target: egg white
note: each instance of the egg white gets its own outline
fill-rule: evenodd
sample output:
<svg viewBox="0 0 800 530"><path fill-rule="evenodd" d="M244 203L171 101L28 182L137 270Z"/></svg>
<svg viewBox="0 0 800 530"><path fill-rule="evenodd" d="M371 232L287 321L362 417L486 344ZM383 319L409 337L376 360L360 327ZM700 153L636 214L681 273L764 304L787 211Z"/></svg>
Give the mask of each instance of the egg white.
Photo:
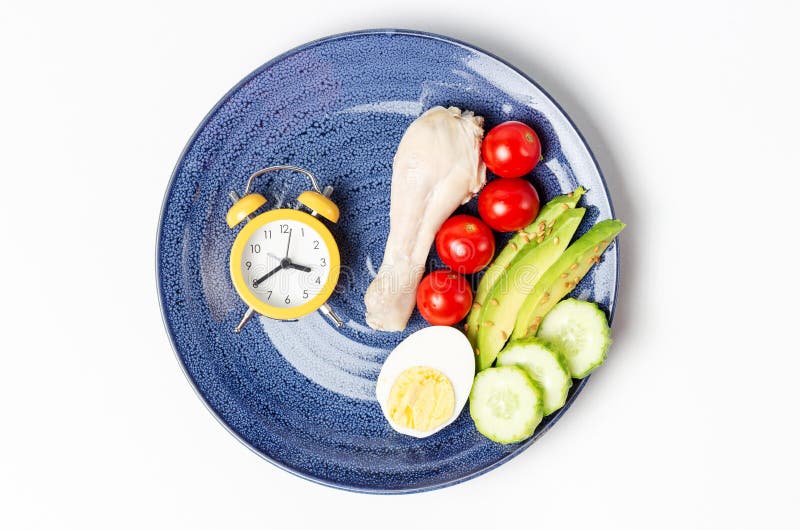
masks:
<svg viewBox="0 0 800 530"><path fill-rule="evenodd" d="M457 418L466 404L472 385L475 373L475 360L471 346L465 335L456 329L448 326L431 326L413 333L399 344L389 355L383 365L376 383L376 397L387 420L396 432L419 438L427 437L446 427ZM426 366L439 371L447 377L453 387L455 402L453 414L447 421L433 430L421 431L403 427L393 422L388 413L388 399L393 383L402 372L414 366Z"/></svg>

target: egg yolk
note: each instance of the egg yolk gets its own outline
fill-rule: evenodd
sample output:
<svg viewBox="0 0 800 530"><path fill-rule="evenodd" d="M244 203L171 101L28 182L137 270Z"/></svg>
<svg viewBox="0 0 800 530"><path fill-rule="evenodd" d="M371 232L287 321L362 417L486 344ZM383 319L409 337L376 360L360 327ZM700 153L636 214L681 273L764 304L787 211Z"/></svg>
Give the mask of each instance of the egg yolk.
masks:
<svg viewBox="0 0 800 530"><path fill-rule="evenodd" d="M455 397L452 385L448 378L439 371L429 367L416 366L406 370L399 375L393 384L390 391L387 405L389 417L398 425L402 427L419 431L428 431L437 428L451 418L455 407Z"/></svg>

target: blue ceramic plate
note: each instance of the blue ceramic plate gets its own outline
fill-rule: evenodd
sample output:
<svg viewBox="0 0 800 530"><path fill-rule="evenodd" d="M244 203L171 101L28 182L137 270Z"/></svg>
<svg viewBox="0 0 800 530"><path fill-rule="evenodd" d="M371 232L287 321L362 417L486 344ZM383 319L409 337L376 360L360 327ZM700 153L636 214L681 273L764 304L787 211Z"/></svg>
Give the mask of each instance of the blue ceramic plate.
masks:
<svg viewBox="0 0 800 530"><path fill-rule="evenodd" d="M198 128L176 165L164 202L157 251L159 290L165 323L181 365L203 401L230 432L259 455L286 470L319 483L350 490L381 493L414 492L454 484L479 475L520 453L551 427L569 407L586 381L575 384L565 408L545 419L531 439L516 445L495 444L477 433L466 409L451 426L422 441L391 431L374 398L374 384L384 358L396 344L426 323L415 313L405 333L379 333L365 326L363 294L381 258L387 233L392 157L407 125L430 106L441 105L470 109L486 118L486 129L510 118L531 124L541 135L544 159L530 176L544 201L582 185L589 190L582 204L589 209L581 231L598 220L614 216L600 170L583 139L558 105L525 75L487 53L446 37L410 31L376 30L333 36L299 47L261 66L225 95ZM227 228L224 218L230 204L228 190L242 190L250 173L277 163L305 167L335 189L332 198L341 208L341 219L334 231L341 248L343 266L348 269L329 303L347 322L338 330L316 312L293 323L254 318L238 336L231 331L246 309L232 287L228 271L228 255L236 232ZM577 296L598 302L612 316L617 280L617 248L614 244L577 289ZM292 204L307 183L290 173L255 183L273 206ZM475 200L462 209L474 213ZM430 267L440 266L433 251Z"/></svg>

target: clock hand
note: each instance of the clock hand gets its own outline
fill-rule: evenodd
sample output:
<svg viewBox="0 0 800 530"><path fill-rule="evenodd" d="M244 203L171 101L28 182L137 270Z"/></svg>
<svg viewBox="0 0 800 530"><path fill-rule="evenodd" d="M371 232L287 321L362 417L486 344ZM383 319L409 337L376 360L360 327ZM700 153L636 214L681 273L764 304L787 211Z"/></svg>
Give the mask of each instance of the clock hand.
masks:
<svg viewBox="0 0 800 530"><path fill-rule="evenodd" d="M287 268L298 270L305 272L309 272L312 270L311 267L300 265L291 262L287 264Z"/></svg>
<svg viewBox="0 0 800 530"><path fill-rule="evenodd" d="M289 231L289 238L288 238L286 250L284 259L288 259L289 255L291 240L293 230L291 228Z"/></svg>
<svg viewBox="0 0 800 530"><path fill-rule="evenodd" d="M283 259L283 258L279 256L277 256L271 252L267 252L267 256L268 256L273 259L279 263L284 260Z"/></svg>
<svg viewBox="0 0 800 530"><path fill-rule="evenodd" d="M267 256L277 261L277 262L281 262L282 260L283 259L279 257L272 253L267 252Z"/></svg>
<svg viewBox="0 0 800 530"><path fill-rule="evenodd" d="M276 273L281 270L285 268L284 264L282 262L280 265L268 272L264 275L256 280L253 281L253 287L256 288L263 282Z"/></svg>

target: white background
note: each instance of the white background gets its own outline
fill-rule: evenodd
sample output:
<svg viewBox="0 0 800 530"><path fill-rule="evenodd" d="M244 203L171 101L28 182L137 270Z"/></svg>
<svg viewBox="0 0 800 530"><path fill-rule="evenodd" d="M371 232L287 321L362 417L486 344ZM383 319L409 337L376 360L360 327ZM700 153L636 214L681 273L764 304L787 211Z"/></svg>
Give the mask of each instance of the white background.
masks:
<svg viewBox="0 0 800 530"><path fill-rule="evenodd" d="M125 6L111 2L3 2L0 12L0 158L2 162L0 292L0 528L279 528L299 524L333 528L797 528L800 466L798 424L798 237L793 222L797 214L800 12L794 2L503 2L442 2L409 0L387 8L374 1L172 3L142 0ZM463 39L507 59L537 80L561 103L585 135L607 177L618 215L630 225L622 237L621 287L611 357L558 425L519 458L475 480L431 493L397 497L375 497L332 490L292 476L259 459L224 430L197 399L176 362L161 322L154 279L154 245L161 202L173 165L197 124L228 88L260 64L294 46L329 34L370 27L417 28Z"/></svg>

